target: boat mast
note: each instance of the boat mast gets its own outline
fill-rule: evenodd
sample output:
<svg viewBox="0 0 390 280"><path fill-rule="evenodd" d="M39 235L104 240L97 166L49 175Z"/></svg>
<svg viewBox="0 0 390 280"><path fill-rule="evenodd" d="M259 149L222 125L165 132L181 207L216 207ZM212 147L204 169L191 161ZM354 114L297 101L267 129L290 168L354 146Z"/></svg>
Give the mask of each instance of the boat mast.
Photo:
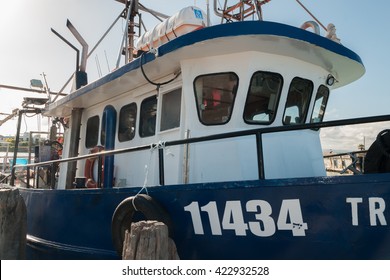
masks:
<svg viewBox="0 0 390 280"><path fill-rule="evenodd" d="M161 22L165 19L170 17L169 16L159 12L153 10L146 7L139 2L139 0L114 0L122 3L126 5L126 7L122 15L122 17L126 19L126 24L127 28L125 33L122 39L121 48L118 57L117 61L116 68L119 68L120 61L122 55L125 55L125 59L126 63L131 62L136 56L134 49L134 42L135 36L141 36L141 26L143 26L146 32L145 24L144 25L139 11L143 11L149 13ZM135 22L137 15L139 19L138 23ZM138 28L138 35L136 35L135 28Z"/></svg>
<svg viewBox="0 0 390 280"><path fill-rule="evenodd" d="M128 62L132 61L134 57L134 37L135 33L134 29L135 25L134 18L135 20L136 15L138 15L138 0L132 0L129 2L127 2L127 14L128 12L127 21L127 27L128 25L127 32L127 38L125 57L125 61Z"/></svg>
<svg viewBox="0 0 390 280"><path fill-rule="evenodd" d="M247 18L251 16L257 16L258 20L262 20L262 13L261 6L271 1L272 0L242 0L235 4L228 7L228 0L225 0L223 9L218 8L218 0L214 0L214 11L217 16L221 17L222 21L225 20L228 22L235 21L243 21Z"/></svg>

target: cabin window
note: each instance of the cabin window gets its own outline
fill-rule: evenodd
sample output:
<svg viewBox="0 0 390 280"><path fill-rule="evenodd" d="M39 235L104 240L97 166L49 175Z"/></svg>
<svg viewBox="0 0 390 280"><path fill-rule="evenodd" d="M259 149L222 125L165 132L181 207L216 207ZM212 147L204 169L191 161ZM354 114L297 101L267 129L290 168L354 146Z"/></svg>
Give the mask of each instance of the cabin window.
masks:
<svg viewBox="0 0 390 280"><path fill-rule="evenodd" d="M162 131L174 128L180 126L181 101L181 88L175 90L165 94L162 97L162 102L161 119L160 130Z"/></svg>
<svg viewBox="0 0 390 280"><path fill-rule="evenodd" d="M141 137L147 137L155 135L156 121L157 104L157 100L156 96L153 96L146 99L141 103L140 120L140 128L139 133Z"/></svg>
<svg viewBox="0 0 390 280"><path fill-rule="evenodd" d="M102 122L100 134L100 141L101 145L103 145L104 147L106 140L106 119L103 114L102 121Z"/></svg>
<svg viewBox="0 0 390 280"><path fill-rule="evenodd" d="M234 73L220 73L218 74L213 74L200 76L195 79L194 84L194 89L196 98L198 115L201 122L206 125L215 125L227 123L230 119L237 90L238 84L238 76Z"/></svg>
<svg viewBox="0 0 390 280"><path fill-rule="evenodd" d="M318 90L316 95L314 107L311 119L312 124L313 123L322 122L322 121L324 117L325 111L329 96L329 90L327 86L321 85Z"/></svg>
<svg viewBox="0 0 390 280"><path fill-rule="evenodd" d="M313 90L313 83L309 80L296 77L291 82L286 103L285 110L283 118L283 123L288 125L291 124L300 124L304 123L306 118L309 104L311 95Z"/></svg>
<svg viewBox="0 0 390 280"><path fill-rule="evenodd" d="M87 120L86 131L85 144L86 148L92 148L98 145L99 130L99 126L100 120L98 115L91 117Z"/></svg>
<svg viewBox="0 0 390 280"><path fill-rule="evenodd" d="M245 105L244 112L244 118L245 122L249 123L258 124L267 124L272 123L275 117L276 113L277 104L279 99L282 87L283 80L280 74L265 72L256 72L252 77Z"/></svg>
<svg viewBox="0 0 390 280"><path fill-rule="evenodd" d="M135 135L136 123L137 107L136 103L132 103L122 107L120 111L119 117L118 138L119 142L123 142L132 140L133 139Z"/></svg>

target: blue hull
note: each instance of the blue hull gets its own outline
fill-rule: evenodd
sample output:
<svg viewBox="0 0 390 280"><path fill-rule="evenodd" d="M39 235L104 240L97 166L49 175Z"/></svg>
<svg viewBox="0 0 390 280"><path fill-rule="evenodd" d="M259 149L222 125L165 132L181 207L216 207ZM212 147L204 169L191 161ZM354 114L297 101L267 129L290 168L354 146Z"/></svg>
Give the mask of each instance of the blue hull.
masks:
<svg viewBox="0 0 390 280"><path fill-rule="evenodd" d="M150 196L156 200L166 210L172 221L172 236L175 241L180 259L390 259L390 229L388 223L390 212L386 204L390 204L390 176L386 174L356 176L246 181L151 187L147 189ZM118 204L127 197L136 195L140 188L123 188L119 189L48 190L20 189L27 206L28 226L28 240L27 257L34 259L118 259L111 237L111 223L113 214Z"/></svg>

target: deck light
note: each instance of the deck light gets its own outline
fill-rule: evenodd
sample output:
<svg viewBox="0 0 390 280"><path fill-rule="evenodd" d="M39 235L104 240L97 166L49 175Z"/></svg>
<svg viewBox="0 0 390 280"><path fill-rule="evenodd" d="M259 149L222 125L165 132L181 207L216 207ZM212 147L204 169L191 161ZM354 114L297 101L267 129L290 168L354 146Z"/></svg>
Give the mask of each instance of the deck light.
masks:
<svg viewBox="0 0 390 280"><path fill-rule="evenodd" d="M326 80L326 84L329 86L332 86L335 82L335 78L330 74L329 74Z"/></svg>

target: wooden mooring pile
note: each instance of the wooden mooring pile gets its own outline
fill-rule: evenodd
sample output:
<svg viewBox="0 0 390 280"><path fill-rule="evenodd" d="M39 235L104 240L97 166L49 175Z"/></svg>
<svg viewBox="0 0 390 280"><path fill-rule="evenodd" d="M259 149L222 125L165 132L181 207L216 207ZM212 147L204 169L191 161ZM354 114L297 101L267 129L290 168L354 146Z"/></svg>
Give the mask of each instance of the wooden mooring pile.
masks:
<svg viewBox="0 0 390 280"><path fill-rule="evenodd" d="M174 241L168 236L168 228L164 223L156 221L140 221L131 225L131 230L126 230L122 256L122 259L127 260L178 260L179 258Z"/></svg>
<svg viewBox="0 0 390 280"><path fill-rule="evenodd" d="M26 205L17 188L15 188L0 186L0 260L10 260L25 259L27 223Z"/></svg>

